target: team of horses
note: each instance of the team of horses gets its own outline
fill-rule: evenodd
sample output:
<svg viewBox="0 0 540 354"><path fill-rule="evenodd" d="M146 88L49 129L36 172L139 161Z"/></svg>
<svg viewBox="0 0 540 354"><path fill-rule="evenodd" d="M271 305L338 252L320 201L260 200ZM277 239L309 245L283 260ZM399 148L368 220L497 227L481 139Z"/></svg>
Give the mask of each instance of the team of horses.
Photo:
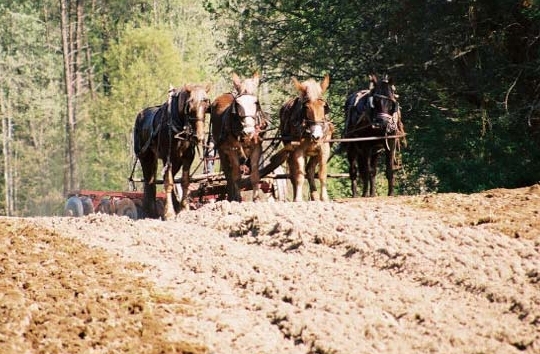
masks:
<svg viewBox="0 0 540 354"><path fill-rule="evenodd" d="M206 114L210 115L209 141L215 146L227 184L227 200L240 202L243 176L249 175L253 200L260 199L259 182L263 151L262 144L270 124L267 114L262 111L258 96L260 78L257 72L250 77L242 79L236 74L232 75L233 91L221 94L212 101L208 97L210 86L189 84L179 88L170 87L167 101L158 106L145 108L137 114L133 132L135 154L141 165L144 181L144 194L142 208L144 217L172 219L181 211L189 207L188 192L190 181L190 168L198 150L205 144L205 134ZM330 78L327 74L320 82L311 78L302 82L292 79L297 95L287 100L281 107L279 113L279 135L283 145L278 163L287 161L294 201L302 201L304 180L308 179L310 200L329 200L327 185L327 163L330 158L332 138L335 128L329 117L330 108L323 96L330 84ZM357 178L361 177L363 184L363 196L374 196L378 156L385 152L389 196L394 194L394 170L396 166L396 150L404 133L397 96L392 81L386 75L381 78L371 74L369 89L356 92L347 98L345 106L345 127L342 133L344 147L347 155L353 197L357 197ZM166 199L162 210L156 205L156 186L159 159L163 166L162 175ZM173 178L182 168L181 189L177 188ZM320 192L315 183L316 173L319 180Z"/></svg>

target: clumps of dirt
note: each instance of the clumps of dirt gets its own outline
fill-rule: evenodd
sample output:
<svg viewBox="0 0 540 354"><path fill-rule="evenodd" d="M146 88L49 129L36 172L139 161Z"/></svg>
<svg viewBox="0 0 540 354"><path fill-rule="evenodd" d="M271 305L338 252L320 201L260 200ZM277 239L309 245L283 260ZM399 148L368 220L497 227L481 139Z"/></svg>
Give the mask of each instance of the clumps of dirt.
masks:
<svg viewBox="0 0 540 354"><path fill-rule="evenodd" d="M117 352L176 353L207 353L207 348L193 337L186 341L170 340L167 335L169 323L172 317L195 317L198 309L188 301L178 299L153 287L150 282L139 276L142 270L141 264L123 262L99 249L91 249L76 240L68 240L54 232L35 227L21 219L0 220L0 345L3 353L70 353L83 352L104 353Z"/></svg>
<svg viewBox="0 0 540 354"><path fill-rule="evenodd" d="M393 204L403 202L412 206L438 213L442 220L454 226L480 226L485 229L501 233L513 238L536 239L540 236L540 184L517 189L495 189L479 193L468 194L449 193L399 197L387 200Z"/></svg>
<svg viewBox="0 0 540 354"><path fill-rule="evenodd" d="M78 352L291 353L394 353L413 352L538 353L540 348L540 261L539 188L535 186L516 190L494 190L472 195L452 194L366 198L331 202L250 202L238 203L218 202L181 213L174 221L134 220L113 215L95 214L80 217L30 218L22 219L0 218L0 348L8 353L31 352Z"/></svg>

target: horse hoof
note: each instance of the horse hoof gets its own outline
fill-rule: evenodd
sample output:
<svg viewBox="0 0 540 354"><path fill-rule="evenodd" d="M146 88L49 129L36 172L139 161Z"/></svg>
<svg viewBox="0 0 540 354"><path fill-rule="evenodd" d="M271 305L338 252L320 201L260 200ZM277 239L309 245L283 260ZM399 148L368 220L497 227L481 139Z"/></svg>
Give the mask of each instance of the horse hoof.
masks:
<svg viewBox="0 0 540 354"><path fill-rule="evenodd" d="M174 214L173 214L168 213L163 216L163 220L166 221L174 220L176 215Z"/></svg>

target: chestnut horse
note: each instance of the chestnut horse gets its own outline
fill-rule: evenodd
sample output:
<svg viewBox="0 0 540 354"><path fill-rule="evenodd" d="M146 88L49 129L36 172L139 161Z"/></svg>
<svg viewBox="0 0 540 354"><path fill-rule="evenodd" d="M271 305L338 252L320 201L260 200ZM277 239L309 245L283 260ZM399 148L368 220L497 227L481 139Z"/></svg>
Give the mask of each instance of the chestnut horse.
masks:
<svg viewBox="0 0 540 354"><path fill-rule="evenodd" d="M267 123L259 103L257 94L259 83L259 74L255 73L252 77L242 80L235 72L232 77L234 88L234 92L222 94L214 100L211 106L211 133L220 157L221 168L225 175L227 182L227 200L232 201L241 201L240 185L242 174L249 171L253 194L253 200L259 199L259 186L260 176L258 168L262 152L262 139Z"/></svg>
<svg viewBox="0 0 540 354"><path fill-rule="evenodd" d="M359 174L362 179L363 185L362 197L368 197L368 190L371 197L376 195L375 180L377 172L378 159L381 153L385 151L386 167L386 176L388 183L388 195L392 196L394 192L394 171L396 167L396 160L395 155L400 143L400 138L395 136L404 135L404 131L399 106L392 81L386 74L380 81L375 74L370 76L370 89L355 92L347 98L345 106L345 123L344 138L361 138L366 140L342 143L345 147L349 164L349 174L351 182L352 197L357 197L357 179Z"/></svg>
<svg viewBox="0 0 540 354"><path fill-rule="evenodd" d="M327 74L320 84L311 78L301 83L295 78L291 79L299 92L299 96L288 100L280 109L280 131L285 148L288 153L287 160L289 168L290 179L293 186L293 195L294 201L302 201L303 183L307 174L310 191L310 199L328 201L327 182L327 162L330 156L330 144L327 140L331 138L334 128L333 124L328 119L329 107L322 96L329 86L330 78ZM318 195L315 180L315 170L318 165L318 176L320 183L320 196Z"/></svg>
<svg viewBox="0 0 540 354"><path fill-rule="evenodd" d="M179 89L175 88L170 88L168 101L160 106L145 108L136 117L134 129L134 151L141 164L144 180L143 211L146 217L156 218L160 216L156 211L156 178L158 163L158 159L161 159L164 167L163 172L163 180L166 197L163 216L165 220L173 218L180 210L189 208L188 193L190 168L195 156L195 147L203 142L204 134L205 115L209 111L210 101L207 95L210 87L190 84ZM181 200L178 192L175 188L174 177L182 167L181 185L182 189ZM176 198L172 198L173 192Z"/></svg>

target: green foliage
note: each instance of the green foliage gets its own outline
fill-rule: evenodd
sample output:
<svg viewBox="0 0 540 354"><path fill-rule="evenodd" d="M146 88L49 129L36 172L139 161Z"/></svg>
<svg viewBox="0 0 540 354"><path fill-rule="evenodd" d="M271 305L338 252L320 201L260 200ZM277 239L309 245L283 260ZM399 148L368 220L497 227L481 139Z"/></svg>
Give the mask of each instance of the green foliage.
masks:
<svg viewBox="0 0 540 354"><path fill-rule="evenodd" d="M112 44L105 54L107 62L111 87L110 94L100 95L92 104L91 119L83 129L88 146L85 150L84 165L82 175L84 185L97 189L125 189L127 178L131 170L132 157L131 134L137 113L145 107L159 105L166 101L169 85L180 86L185 78L172 32L168 30L161 30L149 27L142 28L127 28L117 42Z"/></svg>
<svg viewBox="0 0 540 354"><path fill-rule="evenodd" d="M6 142L11 148L11 162L10 166L2 165L2 172L7 168L14 171L13 186L17 192L15 196L15 208L20 215L34 214L38 212L40 202L50 198L57 199L62 186L62 170L63 144L59 143L63 140L62 107L62 95L60 91L61 69L56 64L60 58L49 41L54 41L56 37L46 36L47 24L40 21L39 13L23 4L14 5L9 10L0 4L0 103L0 119L12 121L12 138ZM6 188L0 188L3 195ZM7 181L2 180L3 187Z"/></svg>
<svg viewBox="0 0 540 354"><path fill-rule="evenodd" d="M539 6L536 1L490 0L468 1L365 1L360 4L333 0L257 1L210 1L206 5L220 26L225 26L226 34L220 44L226 55L220 63L221 67L261 68L267 79L279 85L280 78L293 75L318 77L329 71L332 79L329 102L343 102L350 91L368 86L365 78L368 73L387 73L396 78L409 146L402 150L403 170L398 173L400 193L414 193L434 191L451 191L470 192L501 186L514 187L532 183L539 179L538 142L525 123L540 119L540 75ZM343 123L343 112L331 114L338 127ZM346 162L334 163L334 168L346 170ZM335 194L342 193L343 187L336 186ZM243 23L249 26L230 26L235 23Z"/></svg>
<svg viewBox="0 0 540 354"><path fill-rule="evenodd" d="M83 46L88 52L88 60L77 69L87 87L77 97L77 124L81 186L87 189L124 189L132 166L131 131L136 114L141 108L164 103L169 84L178 86L189 82L214 83L214 95L229 90L231 71L247 76L257 70L262 74L261 103L276 124L279 107L293 92L291 77L320 79L327 72L332 77L327 97L338 138L343 128L343 102L351 91L367 87L367 73L388 73L396 79L409 146L401 151L403 169L397 173L398 193L420 193L436 191L472 192L495 187L516 187L534 183L540 179L540 100L540 6L536 0L479 0L475 1L405 0L347 2L336 0L290 0L284 1L208 0L203 3L186 0L151 1L124 0L83 2L85 13ZM21 214L44 213L43 205L53 205L61 193L65 145L65 130L60 43L59 5L51 0L29 1L0 0L0 117L13 120L12 166L16 171L16 208ZM330 194L334 197L350 195L349 179L332 179ZM332 173L348 172L343 154L332 157L330 169ZM385 194L384 175L381 170L379 194Z"/></svg>

